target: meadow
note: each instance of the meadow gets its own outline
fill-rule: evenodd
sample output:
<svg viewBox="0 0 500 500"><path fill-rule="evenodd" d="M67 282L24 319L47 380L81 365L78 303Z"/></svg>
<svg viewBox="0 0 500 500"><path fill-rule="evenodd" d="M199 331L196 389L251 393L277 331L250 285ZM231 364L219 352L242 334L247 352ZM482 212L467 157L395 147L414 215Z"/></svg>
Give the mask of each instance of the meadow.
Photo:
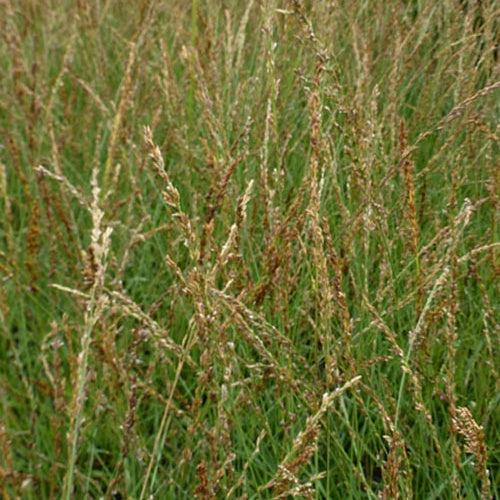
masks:
<svg viewBox="0 0 500 500"><path fill-rule="evenodd" d="M499 4L490 0L426 0L260 0L236 1L0 0L0 493L2 498L217 499L303 498L308 499L500 499L499 227Z"/></svg>

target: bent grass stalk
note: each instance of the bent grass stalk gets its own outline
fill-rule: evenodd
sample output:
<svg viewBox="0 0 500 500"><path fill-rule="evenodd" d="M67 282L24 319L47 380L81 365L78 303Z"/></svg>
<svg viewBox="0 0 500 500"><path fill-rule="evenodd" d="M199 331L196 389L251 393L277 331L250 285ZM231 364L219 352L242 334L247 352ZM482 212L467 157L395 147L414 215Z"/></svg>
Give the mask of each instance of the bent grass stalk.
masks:
<svg viewBox="0 0 500 500"><path fill-rule="evenodd" d="M168 431L167 419L172 404L174 391L175 391L185 362L196 339L195 333L196 329L194 324L192 324L183 342L183 357L179 360L169 397L165 406L159 428L155 439L148 466L144 479L140 495L140 500L144 499L148 489L148 483L150 482L149 489L153 490L163 447L164 446ZM150 480L151 473L152 476Z"/></svg>

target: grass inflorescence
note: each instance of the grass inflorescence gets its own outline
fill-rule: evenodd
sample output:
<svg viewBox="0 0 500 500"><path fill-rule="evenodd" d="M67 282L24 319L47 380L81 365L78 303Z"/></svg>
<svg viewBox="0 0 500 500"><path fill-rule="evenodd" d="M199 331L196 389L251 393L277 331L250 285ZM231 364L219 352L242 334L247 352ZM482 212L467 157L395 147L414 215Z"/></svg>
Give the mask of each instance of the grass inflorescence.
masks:
<svg viewBox="0 0 500 500"><path fill-rule="evenodd" d="M0 3L0 493L6 498L498 498L500 470L498 275L499 112L498 5L485 1L292 1L280 0L157 2L6 0Z"/></svg>

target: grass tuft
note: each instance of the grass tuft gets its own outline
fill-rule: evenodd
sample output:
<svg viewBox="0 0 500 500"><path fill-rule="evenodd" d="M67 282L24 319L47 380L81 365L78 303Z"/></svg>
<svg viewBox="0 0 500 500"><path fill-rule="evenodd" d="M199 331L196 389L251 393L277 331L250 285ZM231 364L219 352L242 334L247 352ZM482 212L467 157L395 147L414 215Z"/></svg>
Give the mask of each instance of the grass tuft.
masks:
<svg viewBox="0 0 500 500"><path fill-rule="evenodd" d="M7 498L455 498L499 498L500 468L498 277L499 139L498 7L493 1L350 1L146 2L58 2L4 0L0 5L0 352L0 496Z"/></svg>

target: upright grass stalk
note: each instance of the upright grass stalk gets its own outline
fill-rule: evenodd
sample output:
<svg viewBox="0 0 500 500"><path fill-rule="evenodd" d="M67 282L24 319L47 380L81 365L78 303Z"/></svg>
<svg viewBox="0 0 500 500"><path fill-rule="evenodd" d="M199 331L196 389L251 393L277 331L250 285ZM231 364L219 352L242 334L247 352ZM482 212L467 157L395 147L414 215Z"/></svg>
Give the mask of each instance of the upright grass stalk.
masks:
<svg viewBox="0 0 500 500"><path fill-rule="evenodd" d="M64 498L68 500L74 496L74 478L75 466L78 453L78 445L85 404L85 394L87 382L88 364L92 336L95 326L107 304L107 296L102 293L105 278L112 228L103 229L102 224L104 213L100 207L100 189L98 183L98 171L95 167L92 174L92 200L89 210L92 220L91 242L88 250L87 265L83 273L87 284L91 289L84 314L84 324L75 383L75 388L72 402L70 406L70 414L69 445L67 469L64 481ZM77 295L82 293L75 290Z"/></svg>
<svg viewBox="0 0 500 500"><path fill-rule="evenodd" d="M84 327L81 343L81 350L78 359L78 367L74 398L71 411L71 421L69 433L69 450L66 475L64 481L63 499L68 500L74 497L74 478L75 466L78 453L78 443L85 401L85 392L88 361L92 333L99 316L96 312L96 292L92 291L88 304L88 312L85 313L85 329Z"/></svg>

